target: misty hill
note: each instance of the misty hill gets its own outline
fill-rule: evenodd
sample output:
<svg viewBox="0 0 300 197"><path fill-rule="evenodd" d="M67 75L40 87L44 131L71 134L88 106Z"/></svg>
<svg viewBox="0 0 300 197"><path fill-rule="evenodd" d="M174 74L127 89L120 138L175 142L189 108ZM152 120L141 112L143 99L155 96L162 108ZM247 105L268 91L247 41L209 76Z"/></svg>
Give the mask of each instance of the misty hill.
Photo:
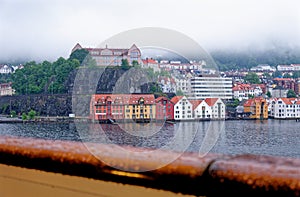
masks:
<svg viewBox="0 0 300 197"><path fill-rule="evenodd" d="M266 50L243 50L239 51L235 50L215 50L210 53L213 58L219 67L221 71L231 70L233 69L250 68L258 65L259 64L268 64L275 67L279 64L291 64L300 63L300 47L296 48L294 47L276 47Z"/></svg>

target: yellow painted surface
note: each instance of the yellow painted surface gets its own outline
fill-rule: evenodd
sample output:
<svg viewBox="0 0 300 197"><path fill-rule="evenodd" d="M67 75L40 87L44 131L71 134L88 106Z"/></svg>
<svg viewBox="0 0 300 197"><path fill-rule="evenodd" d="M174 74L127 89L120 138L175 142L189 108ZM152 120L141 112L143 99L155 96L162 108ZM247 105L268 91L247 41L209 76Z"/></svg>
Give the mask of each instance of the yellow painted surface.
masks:
<svg viewBox="0 0 300 197"><path fill-rule="evenodd" d="M139 105L125 105L125 119L141 119L141 115L140 111L142 108L144 116L143 119L155 118L156 107L154 103L153 105L143 105L143 107L142 107ZM152 113L150 113L151 111L151 106L152 108ZM132 117L135 115L135 118Z"/></svg>
<svg viewBox="0 0 300 197"><path fill-rule="evenodd" d="M120 196L125 197L129 196L132 197L136 196L151 197L188 196L186 195L178 194L166 191L158 190L137 186L120 184L121 183L108 182L97 180L81 177L65 175L57 173L53 173L30 169L0 164L0 197L36 197L34 196L43 197L78 197L99 196L104 197Z"/></svg>

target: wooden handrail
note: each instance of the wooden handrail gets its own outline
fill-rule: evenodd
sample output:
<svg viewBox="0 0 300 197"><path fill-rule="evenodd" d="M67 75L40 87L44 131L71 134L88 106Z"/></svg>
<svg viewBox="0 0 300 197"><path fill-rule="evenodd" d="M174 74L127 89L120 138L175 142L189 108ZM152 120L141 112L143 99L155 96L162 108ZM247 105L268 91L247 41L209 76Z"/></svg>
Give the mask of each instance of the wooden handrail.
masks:
<svg viewBox="0 0 300 197"><path fill-rule="evenodd" d="M11 165L37 169L52 172L57 172L65 174L92 178L101 180L110 181L170 191L177 193L196 195L217 196L228 194L232 196L246 195L267 195L300 196L300 159L258 155L242 155L234 156L218 154L208 154L202 157L194 153L184 153L175 161L163 167L151 171L139 172L134 172L138 169L147 169L148 166L155 165L168 155L178 153L160 150L152 157L141 158L134 155L129 156L120 155L117 151L116 145L102 144L94 144L98 151L102 151L107 157L104 163L88 151L85 145L81 142L36 139L30 138L21 138L6 136L1 136L0 141L0 163ZM123 147L136 151L146 151L146 149L127 147Z"/></svg>

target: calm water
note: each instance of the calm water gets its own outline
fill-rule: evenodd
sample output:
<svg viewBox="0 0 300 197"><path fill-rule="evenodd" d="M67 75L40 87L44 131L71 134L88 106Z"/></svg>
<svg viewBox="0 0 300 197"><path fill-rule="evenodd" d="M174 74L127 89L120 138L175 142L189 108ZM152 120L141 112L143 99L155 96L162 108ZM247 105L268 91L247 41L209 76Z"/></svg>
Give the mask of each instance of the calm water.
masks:
<svg viewBox="0 0 300 197"><path fill-rule="evenodd" d="M132 123L112 125L104 124L75 124L55 123L5 124L0 124L0 135L5 135L37 138L57 140L89 141L101 143L112 143L122 145L128 145L138 147L160 148L169 149L177 151L200 152L204 153L208 151L212 152L230 154L243 154L247 153L294 157L300 158L300 123L293 120L273 120L260 121L251 120L243 121L226 121L198 122L185 122L173 124L153 123L138 124Z"/></svg>

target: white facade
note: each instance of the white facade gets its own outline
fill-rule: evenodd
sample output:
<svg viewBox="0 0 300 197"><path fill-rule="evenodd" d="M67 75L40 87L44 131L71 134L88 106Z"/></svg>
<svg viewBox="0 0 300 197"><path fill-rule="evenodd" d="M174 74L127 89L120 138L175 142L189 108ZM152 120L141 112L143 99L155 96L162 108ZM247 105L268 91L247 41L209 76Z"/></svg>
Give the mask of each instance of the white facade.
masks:
<svg viewBox="0 0 300 197"><path fill-rule="evenodd" d="M13 72L13 70L10 66L6 65L0 65L0 74L8 74Z"/></svg>
<svg viewBox="0 0 300 197"><path fill-rule="evenodd" d="M212 109L205 101L201 101L201 102L193 111L194 119L207 119L211 118L212 114Z"/></svg>
<svg viewBox="0 0 300 197"><path fill-rule="evenodd" d="M174 79L173 78L165 77L159 77L158 81L159 83L160 85L161 83L162 92L165 93L176 93L176 84Z"/></svg>
<svg viewBox="0 0 300 197"><path fill-rule="evenodd" d="M190 79L186 78L179 78L181 79L175 78L176 87L176 91L180 91L179 90L183 92L185 94L186 94L190 93L191 89Z"/></svg>
<svg viewBox="0 0 300 197"><path fill-rule="evenodd" d="M216 98L228 99L232 99L233 95L232 90L232 78L211 77L193 77L190 82L191 86L191 92L188 98L195 99Z"/></svg>
<svg viewBox="0 0 300 197"><path fill-rule="evenodd" d="M294 69L294 67L290 65L278 65L277 68L278 71L293 71Z"/></svg>
<svg viewBox="0 0 300 197"><path fill-rule="evenodd" d="M259 72L268 71L272 72L276 71L276 69L267 64L260 64L256 66L251 68L250 71Z"/></svg>
<svg viewBox="0 0 300 197"><path fill-rule="evenodd" d="M225 117L226 111L226 107L223 101L219 98L207 98L206 100L205 98L205 102L211 107L211 119L224 119Z"/></svg>
<svg viewBox="0 0 300 197"><path fill-rule="evenodd" d="M294 98L281 98L277 99L274 99L271 104L271 109L270 116L275 118L278 119L279 119L300 118L300 100L298 100Z"/></svg>
<svg viewBox="0 0 300 197"><path fill-rule="evenodd" d="M175 96L180 99L175 103L174 104L174 119L177 120L184 120L193 119L192 106L192 105L189 101L185 96ZM174 98L170 101L174 102Z"/></svg>

